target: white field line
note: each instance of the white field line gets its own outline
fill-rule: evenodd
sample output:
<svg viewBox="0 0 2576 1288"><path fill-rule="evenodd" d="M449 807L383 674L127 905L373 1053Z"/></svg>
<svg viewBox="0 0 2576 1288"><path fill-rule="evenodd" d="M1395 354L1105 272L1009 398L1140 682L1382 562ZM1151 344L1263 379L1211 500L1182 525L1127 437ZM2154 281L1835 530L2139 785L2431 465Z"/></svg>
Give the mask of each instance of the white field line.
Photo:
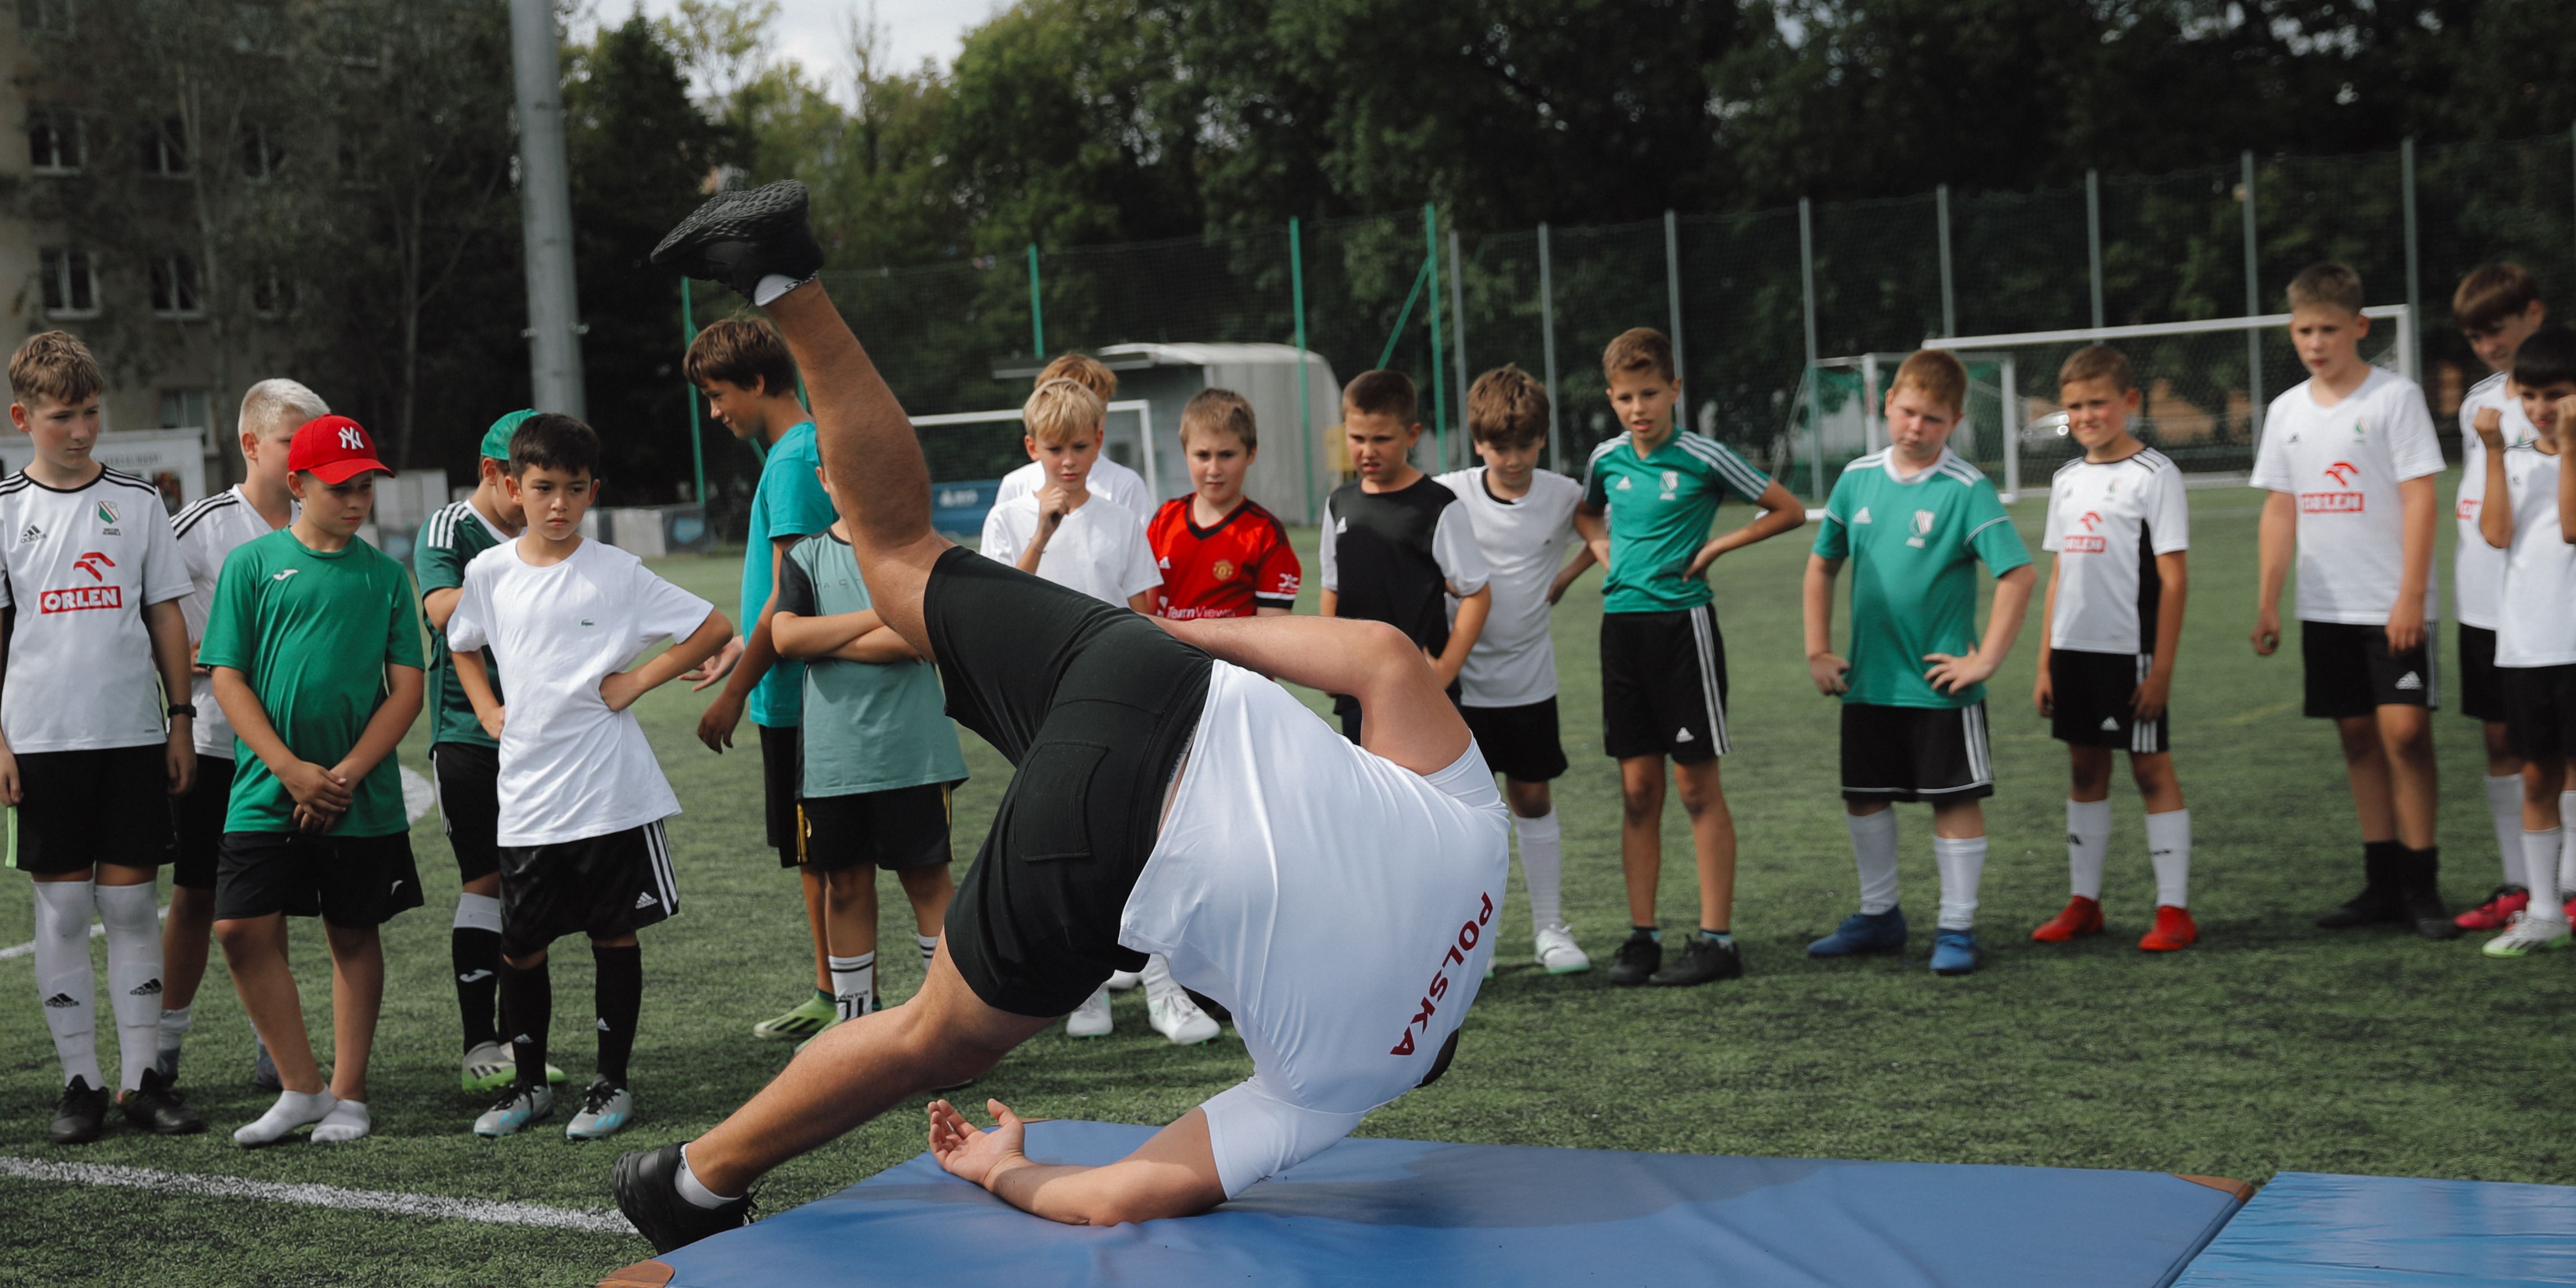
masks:
<svg viewBox="0 0 2576 1288"><path fill-rule="evenodd" d="M434 1219L564 1229L623 1235L634 1231L620 1213L488 1200L440 1197L322 1185L271 1182L216 1175L176 1173L114 1165L46 1161L0 1155L0 1177L34 1181L153 1190L217 1198L241 1198L352 1211L371 1211Z"/></svg>
<svg viewBox="0 0 2576 1288"><path fill-rule="evenodd" d="M31 941L0 949L0 961L32 955L36 948L36 942ZM105 930L102 923L92 922L89 933L91 938L103 937ZM166 921L169 910L165 905L158 911L159 919Z"/></svg>

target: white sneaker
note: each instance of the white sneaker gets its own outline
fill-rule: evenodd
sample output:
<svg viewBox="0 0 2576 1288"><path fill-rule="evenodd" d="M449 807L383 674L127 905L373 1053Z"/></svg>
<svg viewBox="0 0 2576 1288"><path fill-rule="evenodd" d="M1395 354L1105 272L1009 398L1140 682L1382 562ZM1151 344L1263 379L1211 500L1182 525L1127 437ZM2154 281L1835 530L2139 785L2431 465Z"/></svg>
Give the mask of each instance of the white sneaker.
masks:
<svg viewBox="0 0 2576 1288"><path fill-rule="evenodd" d="M633 1120L634 1102L628 1089L595 1076L586 1092L582 1106L568 1122L565 1132L567 1140L583 1141L603 1139L622 1131Z"/></svg>
<svg viewBox="0 0 2576 1288"><path fill-rule="evenodd" d="M1067 1017L1066 1034L1077 1038L1107 1036L1113 1031L1113 1025L1108 990L1105 986L1098 989Z"/></svg>
<svg viewBox="0 0 2576 1288"><path fill-rule="evenodd" d="M2504 932L2484 945L2481 951L2488 956L2498 958L2519 958L2540 950L2564 947L2570 943L2570 928L2566 921L2549 918L2535 918L2525 911L2515 913L2512 922Z"/></svg>
<svg viewBox="0 0 2576 1288"><path fill-rule="evenodd" d="M1591 965L1591 961L1576 943L1568 926L1561 921L1537 928L1534 936L1536 961L1548 974L1563 975L1587 972Z"/></svg>
<svg viewBox="0 0 2576 1288"><path fill-rule="evenodd" d="M1193 1045L1209 1041L1220 1033L1220 1024L1198 1007L1185 991L1174 987L1166 992L1148 995L1149 1024L1175 1045Z"/></svg>
<svg viewBox="0 0 2576 1288"><path fill-rule="evenodd" d="M514 1084L475 1122L473 1133L483 1137L499 1137L515 1134L534 1123L551 1115L554 1107L554 1094L550 1087L529 1088Z"/></svg>
<svg viewBox="0 0 2576 1288"><path fill-rule="evenodd" d="M1127 992L1139 986L1143 978L1141 972L1125 971L1113 971L1106 984L1106 988L1112 992Z"/></svg>

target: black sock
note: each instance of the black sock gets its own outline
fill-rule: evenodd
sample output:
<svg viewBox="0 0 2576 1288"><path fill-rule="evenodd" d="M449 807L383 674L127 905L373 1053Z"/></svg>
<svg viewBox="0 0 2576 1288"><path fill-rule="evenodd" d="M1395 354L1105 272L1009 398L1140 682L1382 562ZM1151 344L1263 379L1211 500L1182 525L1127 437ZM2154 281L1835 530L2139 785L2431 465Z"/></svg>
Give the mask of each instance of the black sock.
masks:
<svg viewBox="0 0 2576 1288"><path fill-rule="evenodd" d="M464 1047L468 1049L498 1040L497 1004L501 950L499 932L457 926L452 930L451 955L463 1030Z"/></svg>
<svg viewBox="0 0 2576 1288"><path fill-rule="evenodd" d="M1660 933L1658 927L1646 925L1632 925L1631 939L1641 938L1660 942Z"/></svg>
<svg viewBox="0 0 2576 1288"><path fill-rule="evenodd" d="M592 949L596 966L597 1073L616 1086L625 1086L640 1006L642 981L640 946L608 947L594 944Z"/></svg>
<svg viewBox="0 0 2576 1288"><path fill-rule="evenodd" d="M548 1083L545 1069L552 1002L549 967L545 961L525 970L503 962L500 972L501 1013L508 1018L511 1044L520 1085L540 1088Z"/></svg>

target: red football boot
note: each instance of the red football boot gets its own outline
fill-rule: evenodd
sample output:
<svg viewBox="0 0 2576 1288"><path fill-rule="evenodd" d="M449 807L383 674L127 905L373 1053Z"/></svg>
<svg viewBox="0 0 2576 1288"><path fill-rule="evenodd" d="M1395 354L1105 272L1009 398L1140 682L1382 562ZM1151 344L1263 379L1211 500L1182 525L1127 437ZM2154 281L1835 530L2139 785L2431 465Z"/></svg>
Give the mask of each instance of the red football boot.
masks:
<svg viewBox="0 0 2576 1288"><path fill-rule="evenodd" d="M2034 941L2050 943L2067 942L2080 937L2100 933L2104 926L2099 900L2077 895L2073 897L2061 912L2034 930L2030 936Z"/></svg>
<svg viewBox="0 0 2576 1288"><path fill-rule="evenodd" d="M2520 885L2504 885L2496 888L2489 900L2456 916L2453 922L2464 930L2483 931L2503 930L2511 922L2515 914L2522 912L2529 904L2529 891Z"/></svg>
<svg viewBox="0 0 2576 1288"><path fill-rule="evenodd" d="M2156 909L2154 926L2138 943L2142 951L2156 952L2174 951L2194 945L2197 939L2196 925L2186 908L2160 904Z"/></svg>

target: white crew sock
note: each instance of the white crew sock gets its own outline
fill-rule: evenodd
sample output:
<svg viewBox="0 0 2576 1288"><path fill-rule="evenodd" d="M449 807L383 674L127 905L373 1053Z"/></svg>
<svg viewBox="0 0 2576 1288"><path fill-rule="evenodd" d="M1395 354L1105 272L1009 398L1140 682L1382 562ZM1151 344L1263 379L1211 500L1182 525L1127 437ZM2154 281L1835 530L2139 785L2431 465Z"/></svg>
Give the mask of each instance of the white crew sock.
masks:
<svg viewBox="0 0 2576 1288"><path fill-rule="evenodd" d="M1845 815L1846 822L1859 873L1860 912L1871 915L1884 913L1898 905L1898 838L1895 812L1888 808L1871 815Z"/></svg>
<svg viewBox="0 0 2576 1288"><path fill-rule="evenodd" d="M845 1021L857 1018L875 1010L874 977L876 954L872 951L851 957L827 956L827 964L833 984L840 1018Z"/></svg>
<svg viewBox="0 0 2576 1288"><path fill-rule="evenodd" d="M156 1052L161 1055L173 1055L181 1050L186 1036L193 1024L193 1006L162 1010L157 1025Z"/></svg>
<svg viewBox="0 0 2576 1288"><path fill-rule="evenodd" d="M696 1178L689 1165L684 1144L681 1153L681 1165L677 1179L676 1187L683 1198L695 1206L705 1209L714 1209L739 1200L739 1196L725 1196L717 1194Z"/></svg>
<svg viewBox="0 0 2576 1288"><path fill-rule="evenodd" d="M497 934L502 930L500 899L496 897L465 892L460 894L452 923L453 929L479 930Z"/></svg>
<svg viewBox="0 0 2576 1288"><path fill-rule="evenodd" d="M1535 817L1514 817L1513 826L1531 906L1534 930L1562 923L1561 889L1562 871L1561 829L1557 813L1552 809L1548 813Z"/></svg>
<svg viewBox="0 0 2576 1288"><path fill-rule="evenodd" d="M1948 838L1935 836L1933 844L1941 889L1938 922L1939 929L1965 931L1973 927L1983 866L1987 855L1988 843L1986 837Z"/></svg>
<svg viewBox="0 0 2576 1288"><path fill-rule="evenodd" d="M934 957L940 938L934 934L928 936L916 934L914 938L920 953L922 963L926 969Z"/></svg>
<svg viewBox="0 0 2576 1288"><path fill-rule="evenodd" d="M282 1092L273 1106L257 1120L236 1130L233 1135L237 1144L246 1147L262 1146L274 1143L299 1127L319 1122L330 1114L338 1103L327 1089L316 1093Z"/></svg>
<svg viewBox="0 0 2576 1288"><path fill-rule="evenodd" d="M87 942L94 906L94 886L90 881L34 882L35 976L38 994L66 1084L79 1077L93 1088L106 1086L96 1058L94 1023L94 978Z"/></svg>
<svg viewBox="0 0 2576 1288"><path fill-rule="evenodd" d="M1181 989L1171 974L1167 958L1161 954L1150 954L1142 973L1142 983L1149 1000L1166 997Z"/></svg>
<svg viewBox="0 0 2576 1288"><path fill-rule="evenodd" d="M2530 901L2526 915L2535 919L2564 920L2564 912L2557 880L2567 834L2563 828L2543 831L2527 831L2520 834L2526 860L2523 884L2530 890Z"/></svg>
<svg viewBox="0 0 2576 1288"><path fill-rule="evenodd" d="M800 280L790 278L780 274L767 274L756 285L753 297L754 306L765 307L804 283Z"/></svg>
<svg viewBox="0 0 2576 1288"><path fill-rule="evenodd" d="M105 931L109 993L119 1039L121 1074L118 1091L138 1089L142 1072L152 1068L157 1054L159 1021L161 1013L163 957L156 915L156 886L148 883L96 887L94 900Z"/></svg>
<svg viewBox="0 0 2576 1288"><path fill-rule="evenodd" d="M2557 872L2556 886L2561 900L2576 890L2576 835L2571 835L2569 844L2562 849ZM2559 802L2563 830L2576 831L2576 792L2562 792Z"/></svg>
<svg viewBox="0 0 2576 1288"><path fill-rule="evenodd" d="M2486 802L2497 842L2507 885L2522 885L2524 875L2524 854L2521 817L2522 783L2519 775L2510 774L2499 776L2486 776L2483 781Z"/></svg>
<svg viewBox="0 0 2576 1288"><path fill-rule="evenodd" d="M2187 907L2192 838L2188 808L2164 813L2146 814L2147 839L2157 884L2159 906Z"/></svg>
<svg viewBox="0 0 2576 1288"><path fill-rule="evenodd" d="M2099 801L2084 802L2069 799L2066 805L2071 893L2097 902L2100 898L2112 823L2112 810L2108 797Z"/></svg>
<svg viewBox="0 0 2576 1288"><path fill-rule="evenodd" d="M340 1098L312 1131L311 1138L314 1142L328 1143L352 1141L367 1136L371 1130L371 1116L365 1102Z"/></svg>

